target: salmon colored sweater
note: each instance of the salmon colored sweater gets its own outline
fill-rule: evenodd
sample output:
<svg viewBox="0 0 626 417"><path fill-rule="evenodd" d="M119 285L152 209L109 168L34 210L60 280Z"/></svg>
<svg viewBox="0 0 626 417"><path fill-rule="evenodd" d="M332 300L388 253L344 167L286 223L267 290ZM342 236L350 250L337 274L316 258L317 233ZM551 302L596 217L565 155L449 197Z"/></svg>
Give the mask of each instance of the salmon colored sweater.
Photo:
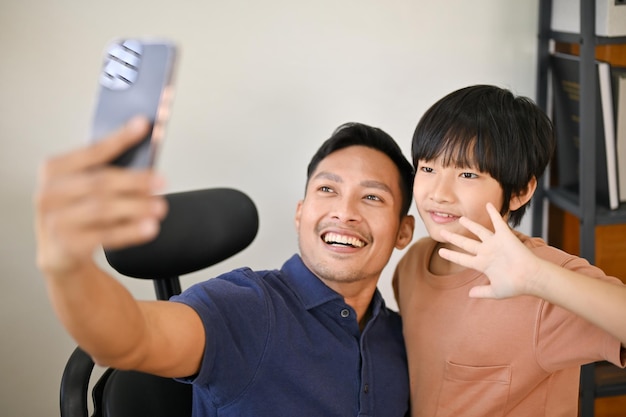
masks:
<svg viewBox="0 0 626 417"><path fill-rule="evenodd" d="M475 299L467 297L470 287L489 283L483 273L468 269L451 275L433 275L427 268L437 242L427 237L414 243L401 260L394 273L393 284L403 322L403 331L407 347L413 417L530 417L577 416L580 365L604 359L623 367L626 356L618 340L574 314L538 298L523 296L503 300ZM585 260L549 246L542 240L517 233L518 237L538 256L569 269L594 277L621 283L617 278L609 277Z"/></svg>

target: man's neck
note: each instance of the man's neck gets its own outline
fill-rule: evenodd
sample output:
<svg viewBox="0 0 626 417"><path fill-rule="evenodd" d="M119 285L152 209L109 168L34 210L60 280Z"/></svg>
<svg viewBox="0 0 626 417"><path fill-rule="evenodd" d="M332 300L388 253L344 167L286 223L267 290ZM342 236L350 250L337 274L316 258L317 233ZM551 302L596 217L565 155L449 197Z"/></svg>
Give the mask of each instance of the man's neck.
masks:
<svg viewBox="0 0 626 417"><path fill-rule="evenodd" d="M332 283L327 285L344 297L345 303L352 307L356 313L360 329L363 330L368 321L371 316L370 306L376 289L377 280L372 283L369 283L365 286L363 282L341 283Z"/></svg>

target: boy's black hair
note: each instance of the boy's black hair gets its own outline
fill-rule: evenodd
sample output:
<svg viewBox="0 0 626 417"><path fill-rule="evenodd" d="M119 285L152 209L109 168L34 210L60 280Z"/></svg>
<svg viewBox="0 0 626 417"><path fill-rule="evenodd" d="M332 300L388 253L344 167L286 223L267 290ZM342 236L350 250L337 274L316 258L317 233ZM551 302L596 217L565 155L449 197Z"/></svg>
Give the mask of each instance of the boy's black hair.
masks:
<svg viewBox="0 0 626 417"><path fill-rule="evenodd" d="M400 214L403 216L408 214L412 199L412 192L414 176L414 171L412 166L408 159L404 156L400 147L392 137L379 128L372 127L361 123L350 122L340 126L332 133L331 137L324 142L311 159L307 169L307 186L311 176L321 161L329 155L334 152L350 146L365 146L380 151L389 157L398 168L400 180L400 188L402 192L402 210Z"/></svg>
<svg viewBox="0 0 626 417"><path fill-rule="evenodd" d="M503 215L509 212L509 202L511 198L525 191L530 181L535 178L539 181L553 155L555 147L555 137L552 123L544 112L529 98L514 95L511 91L490 85L475 85L452 92L430 107L420 120L413 135L412 150L413 163L416 168L419 160L430 161L442 156L444 165L453 165L459 167L471 167L487 173L499 182L503 190L503 206L499 211ZM513 227L519 225L529 203L510 213L509 222Z"/></svg>

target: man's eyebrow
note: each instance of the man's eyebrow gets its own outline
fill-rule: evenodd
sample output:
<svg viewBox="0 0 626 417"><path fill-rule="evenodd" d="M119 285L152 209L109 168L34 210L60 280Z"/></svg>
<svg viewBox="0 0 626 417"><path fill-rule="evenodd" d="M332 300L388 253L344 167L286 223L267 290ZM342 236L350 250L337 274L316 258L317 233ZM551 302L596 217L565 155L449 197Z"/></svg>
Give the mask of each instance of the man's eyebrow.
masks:
<svg viewBox="0 0 626 417"><path fill-rule="evenodd" d="M393 192L392 191L388 185L379 181L371 180L361 181L361 185L367 188L376 188L391 194Z"/></svg>
<svg viewBox="0 0 626 417"><path fill-rule="evenodd" d="M360 182L360 185L366 188L373 188L378 189L384 191L388 193L392 193L391 188L386 184L382 182L374 180L365 180ZM338 183L342 183L343 179L339 175L326 171L321 171L312 178L315 179L325 179L333 181Z"/></svg>
<svg viewBox="0 0 626 417"><path fill-rule="evenodd" d="M320 178L329 180L340 183L344 181L342 179L339 175L329 172L325 171L321 171L312 178L313 179L320 179Z"/></svg>

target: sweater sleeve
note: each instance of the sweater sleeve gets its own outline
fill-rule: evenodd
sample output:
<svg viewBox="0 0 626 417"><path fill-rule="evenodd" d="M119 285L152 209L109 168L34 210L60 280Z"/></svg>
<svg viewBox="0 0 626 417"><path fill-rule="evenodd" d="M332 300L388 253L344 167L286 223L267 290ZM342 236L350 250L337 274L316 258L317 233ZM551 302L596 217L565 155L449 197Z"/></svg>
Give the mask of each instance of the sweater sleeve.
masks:
<svg viewBox="0 0 626 417"><path fill-rule="evenodd" d="M543 301L538 313L535 340L538 361L542 367L548 371L552 371L572 366L576 366L597 361L605 360L624 368L626 355L618 339L580 317L562 308ZM593 278L615 283L617 285L624 285L618 278L608 276L600 269L590 264L584 259L548 246L534 249L539 256L563 267Z"/></svg>

